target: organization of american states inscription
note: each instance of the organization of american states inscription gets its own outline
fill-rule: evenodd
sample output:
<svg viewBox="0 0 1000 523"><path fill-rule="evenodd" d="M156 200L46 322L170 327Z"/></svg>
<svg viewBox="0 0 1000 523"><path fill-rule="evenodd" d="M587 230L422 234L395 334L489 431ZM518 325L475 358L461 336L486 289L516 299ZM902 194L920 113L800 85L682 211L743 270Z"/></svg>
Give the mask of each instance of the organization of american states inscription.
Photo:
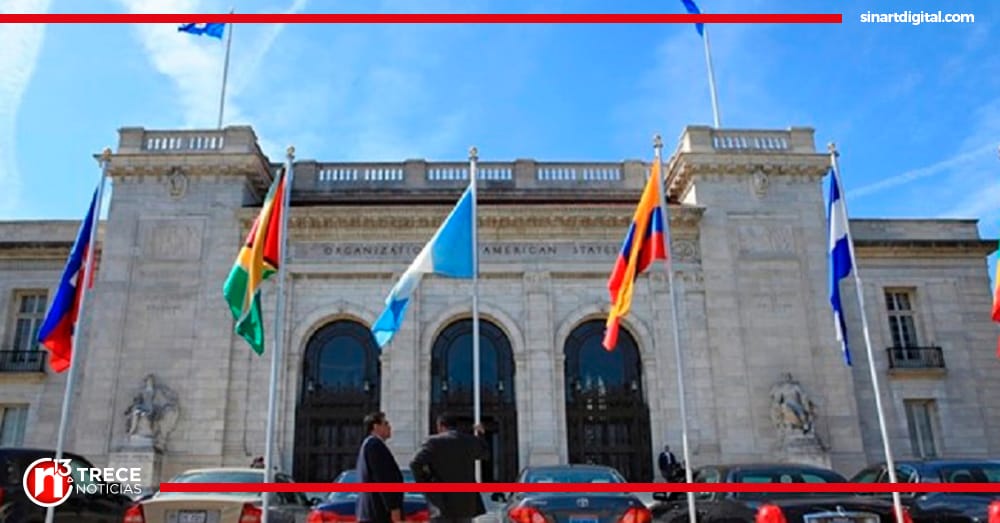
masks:
<svg viewBox="0 0 1000 523"><path fill-rule="evenodd" d="M510 261L570 259L583 260L608 260L612 263L617 255L621 244L589 242L520 242L516 243L482 242L478 245L480 261ZM424 243L407 243L345 242L343 243L301 243L292 245L291 257L303 261L412 261L424 247Z"/></svg>
<svg viewBox="0 0 1000 523"><path fill-rule="evenodd" d="M621 243L603 242L554 242L481 242L478 248L480 261L493 262L555 261L562 260L605 262L613 264L621 247ZM425 243L385 242L315 242L311 243L294 243L291 247L291 257L296 261L317 262L337 261L356 262L400 261L410 263L424 247ZM691 257L697 248L694 242L686 240L673 240L675 256L680 260Z"/></svg>

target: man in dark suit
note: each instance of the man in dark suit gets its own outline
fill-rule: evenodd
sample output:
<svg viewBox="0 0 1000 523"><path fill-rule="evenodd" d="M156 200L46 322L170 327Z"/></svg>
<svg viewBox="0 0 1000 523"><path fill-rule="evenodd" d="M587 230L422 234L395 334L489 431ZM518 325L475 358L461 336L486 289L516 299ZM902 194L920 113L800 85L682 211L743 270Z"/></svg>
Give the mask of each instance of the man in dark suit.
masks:
<svg viewBox="0 0 1000 523"><path fill-rule="evenodd" d="M476 483L475 470L475 460L484 460L489 458L489 447L484 435L485 431L481 425L475 425L474 430L475 436L457 430L457 417L451 414L443 414L437 418L437 434L428 438L411 461L410 466L416 482ZM429 505L431 521L435 523L469 523L475 517L486 512L480 493L476 492L450 493L436 493L424 493Z"/></svg>
<svg viewBox="0 0 1000 523"><path fill-rule="evenodd" d="M360 448L356 464L359 481L363 483L403 483L403 476L395 459L385 443L391 436L391 427L383 412L374 412L364 418L365 427L368 434ZM357 495L356 516L359 523L400 523L402 519L403 493L399 492L387 493L372 493L362 492Z"/></svg>

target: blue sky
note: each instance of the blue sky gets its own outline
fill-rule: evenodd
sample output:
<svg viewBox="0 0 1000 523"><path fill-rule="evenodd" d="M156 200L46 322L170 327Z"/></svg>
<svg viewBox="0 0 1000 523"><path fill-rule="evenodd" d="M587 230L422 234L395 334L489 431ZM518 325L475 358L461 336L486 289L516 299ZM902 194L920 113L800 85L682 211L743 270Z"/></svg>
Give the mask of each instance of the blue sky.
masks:
<svg viewBox="0 0 1000 523"><path fill-rule="evenodd" d="M474 143L485 161L518 159L604 161L651 157L650 135L660 132L671 152L685 124L712 124L703 49L692 24L646 25L237 25L234 32L226 124L253 124L272 160L279 160L286 144L295 144L299 157L328 161L425 159L460 160ZM1000 237L1000 36L997 26L1000 4L990 1L812 1L696 0L703 12L841 12L845 21L839 25L709 25L723 128L814 127L818 147L836 141L852 217L979 217L983 236ZM91 155L117 143L117 129L126 125L153 128L211 128L215 126L224 43L177 32L174 24L1 26L0 137L0 219L81 218L99 174ZM681 1L563 0L338 1L270 0L234 2L239 12L684 12ZM89 0L87 12L226 12L233 3L211 0ZM974 24L861 24L859 13L908 10L973 12ZM0 12L72 12L81 9L78 0L3 0Z"/></svg>

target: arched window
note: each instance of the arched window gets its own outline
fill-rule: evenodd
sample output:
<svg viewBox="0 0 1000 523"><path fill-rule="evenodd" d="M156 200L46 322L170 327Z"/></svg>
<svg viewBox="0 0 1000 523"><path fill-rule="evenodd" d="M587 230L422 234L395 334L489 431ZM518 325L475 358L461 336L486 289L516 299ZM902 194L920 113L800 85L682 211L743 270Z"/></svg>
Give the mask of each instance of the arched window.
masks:
<svg viewBox="0 0 1000 523"><path fill-rule="evenodd" d="M358 446L365 436L362 422L364 415L380 408L380 370L377 345L368 328L353 320L338 320L322 327L309 339L304 353L301 394L296 411L295 427L294 468L296 479L308 482L332 481L340 472L355 467Z"/></svg>
<svg viewBox="0 0 1000 523"><path fill-rule="evenodd" d="M620 394L642 396L642 366L636 341L627 330L622 329L619 334L617 345L613 351L606 350L602 344L606 322L599 320L591 320L580 325L573 330L565 342L567 400L572 401L581 393Z"/></svg>
<svg viewBox="0 0 1000 523"><path fill-rule="evenodd" d="M564 370L568 453L569 463L594 463L614 467L631 481L652 481L649 411L643 394L642 367L637 342L627 330L620 330L617 347L608 352L602 345L605 328L604 320L591 320L578 325L566 339L564 347L565 361Z"/></svg>
<svg viewBox="0 0 1000 523"><path fill-rule="evenodd" d="M485 460L482 471L484 482L513 481L518 471L518 443L514 379L514 363L511 343L502 330L492 322L481 319L479 324L480 344L480 384L481 418L491 450L489 459ZM470 430L473 420L473 324L471 319L463 319L450 324L436 338L432 347L429 426L433 428L436 416L444 412L450 412L459 416L459 430Z"/></svg>
<svg viewBox="0 0 1000 523"><path fill-rule="evenodd" d="M325 395L341 392L357 392L368 393L379 386L379 372L378 349L370 330L360 323L350 320L339 320L324 326L311 337L305 352L303 390L304 398L317 393Z"/></svg>
<svg viewBox="0 0 1000 523"><path fill-rule="evenodd" d="M471 318L454 322L444 329L435 341L432 352L432 402L437 403L442 402L446 397L467 394L471 400L473 381L473 324ZM514 398L513 383L514 372L512 350L508 339L501 329L491 322L481 319L479 327L480 331L480 384L485 396L492 396L502 403L513 403Z"/></svg>

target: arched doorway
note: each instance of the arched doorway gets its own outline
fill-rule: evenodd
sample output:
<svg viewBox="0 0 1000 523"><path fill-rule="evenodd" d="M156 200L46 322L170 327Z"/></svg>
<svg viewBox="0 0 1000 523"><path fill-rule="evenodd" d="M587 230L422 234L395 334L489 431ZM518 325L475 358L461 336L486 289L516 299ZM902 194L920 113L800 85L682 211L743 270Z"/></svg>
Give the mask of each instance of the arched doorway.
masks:
<svg viewBox="0 0 1000 523"><path fill-rule="evenodd" d="M304 355L302 378L295 424L294 477L300 482L330 482L343 470L354 468L359 446L365 437L363 418L367 413L380 409L380 365L378 348L369 329L356 321L339 320L321 327L308 341Z"/></svg>
<svg viewBox="0 0 1000 523"><path fill-rule="evenodd" d="M649 412L643 395L642 365L637 345L630 333L624 329L620 330L617 348L609 353L602 345L605 323L602 319L583 322L571 332L565 343L565 392L569 463L593 463L615 467L631 482L653 482Z"/></svg>
<svg viewBox="0 0 1000 523"><path fill-rule="evenodd" d="M509 482L514 480L518 472L518 450L516 410L514 384L514 363L510 341L500 328L489 321L480 319L480 352L481 418L491 443L491 459L483 463L482 478L484 482ZM471 318L450 323L437 337L432 347L430 426L433 433L437 416L444 412L452 412L464 418L463 429L470 430L474 419L473 396L473 324Z"/></svg>

